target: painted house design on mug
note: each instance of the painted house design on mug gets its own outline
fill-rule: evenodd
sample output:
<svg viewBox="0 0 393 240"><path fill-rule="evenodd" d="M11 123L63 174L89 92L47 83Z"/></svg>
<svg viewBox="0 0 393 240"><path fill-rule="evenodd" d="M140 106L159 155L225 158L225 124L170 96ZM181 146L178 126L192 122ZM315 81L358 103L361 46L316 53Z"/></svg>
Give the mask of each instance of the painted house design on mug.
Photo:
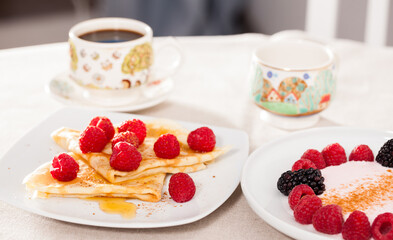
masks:
<svg viewBox="0 0 393 240"><path fill-rule="evenodd" d="M332 75L334 64L331 68L318 71L314 71L309 73L305 72L300 72L296 73L296 76L280 76L284 73L277 71L277 72L267 69L255 62L254 67L254 76L252 76L252 96L254 101L261 107L272 112L283 115L306 115L316 113L326 108L330 104L331 96L335 90L335 80Z"/></svg>

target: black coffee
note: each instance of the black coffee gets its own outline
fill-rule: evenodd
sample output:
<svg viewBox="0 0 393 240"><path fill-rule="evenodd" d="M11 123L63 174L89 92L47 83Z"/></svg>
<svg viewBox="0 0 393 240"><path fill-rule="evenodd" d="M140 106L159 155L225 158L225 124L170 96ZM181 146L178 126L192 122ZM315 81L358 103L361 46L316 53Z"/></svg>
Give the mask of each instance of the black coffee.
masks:
<svg viewBox="0 0 393 240"><path fill-rule="evenodd" d="M137 39L143 36L141 33L136 32L128 30L118 29L107 29L103 30L100 30L92 32L90 32L80 35L79 38L89 41L103 43L115 43L128 41Z"/></svg>

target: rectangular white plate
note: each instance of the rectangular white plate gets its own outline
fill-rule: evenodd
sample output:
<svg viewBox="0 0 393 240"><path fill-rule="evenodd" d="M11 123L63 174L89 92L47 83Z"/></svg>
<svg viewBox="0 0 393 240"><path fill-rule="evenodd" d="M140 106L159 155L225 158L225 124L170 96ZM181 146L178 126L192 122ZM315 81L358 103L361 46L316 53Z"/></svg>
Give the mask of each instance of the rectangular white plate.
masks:
<svg viewBox="0 0 393 240"><path fill-rule="evenodd" d="M217 146L232 146L231 150L208 166L206 170L190 174L194 181L197 189L194 198L186 203L176 203L167 196L165 200L157 203L149 203L136 200L129 200L137 205L140 204L137 210L136 217L132 219L123 219L120 215L108 214L101 211L98 207L98 203L79 199L69 198L29 199L25 187L22 183L24 177L45 162L52 161L54 155L66 151L54 143L50 136L51 132L63 126L83 130L94 116L107 116L115 125L125 120L137 118L142 120L153 119L150 117L131 114L96 111L68 108L64 108L49 117L24 135L3 157L0 161L0 199L19 208L44 216L64 221L82 224L107 227L130 228L150 228L172 226L189 223L203 218L215 210L229 198L239 184L243 164L247 158L249 149L248 137L246 133L242 131L220 127L210 126L216 135ZM200 123L178 122L191 131L202 126ZM167 193L167 183L169 178L167 176L163 191Z"/></svg>

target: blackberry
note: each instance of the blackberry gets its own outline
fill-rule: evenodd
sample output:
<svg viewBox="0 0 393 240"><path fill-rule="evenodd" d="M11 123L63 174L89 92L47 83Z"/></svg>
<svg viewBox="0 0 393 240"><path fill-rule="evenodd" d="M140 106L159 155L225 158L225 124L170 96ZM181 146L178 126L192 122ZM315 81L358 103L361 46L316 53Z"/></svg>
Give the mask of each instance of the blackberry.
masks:
<svg viewBox="0 0 393 240"><path fill-rule="evenodd" d="M384 143L384 144L379 151L376 157L376 161L382 165L383 166L393 168L393 139L391 139Z"/></svg>
<svg viewBox="0 0 393 240"><path fill-rule="evenodd" d="M312 168L307 169L300 169L296 171L292 172L293 171L288 171L284 172L278 180L277 185L278 190L285 195L288 196L292 189L296 186L301 184L305 184L311 187L316 195L322 194L325 190L324 179L321 174L320 170Z"/></svg>

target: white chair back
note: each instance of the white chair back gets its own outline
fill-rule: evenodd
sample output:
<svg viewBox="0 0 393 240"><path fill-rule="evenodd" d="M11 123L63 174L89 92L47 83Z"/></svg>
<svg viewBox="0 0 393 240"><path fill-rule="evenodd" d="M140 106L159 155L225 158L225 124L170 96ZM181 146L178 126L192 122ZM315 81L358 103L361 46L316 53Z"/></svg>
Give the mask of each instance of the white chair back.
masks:
<svg viewBox="0 0 393 240"><path fill-rule="evenodd" d="M337 31L337 16L339 5L339 0L308 0L307 5L305 30L311 34L323 38L332 38L336 37ZM370 45L381 46L386 46L388 26L390 0L368 0L366 15L366 22L364 34L364 41Z"/></svg>

